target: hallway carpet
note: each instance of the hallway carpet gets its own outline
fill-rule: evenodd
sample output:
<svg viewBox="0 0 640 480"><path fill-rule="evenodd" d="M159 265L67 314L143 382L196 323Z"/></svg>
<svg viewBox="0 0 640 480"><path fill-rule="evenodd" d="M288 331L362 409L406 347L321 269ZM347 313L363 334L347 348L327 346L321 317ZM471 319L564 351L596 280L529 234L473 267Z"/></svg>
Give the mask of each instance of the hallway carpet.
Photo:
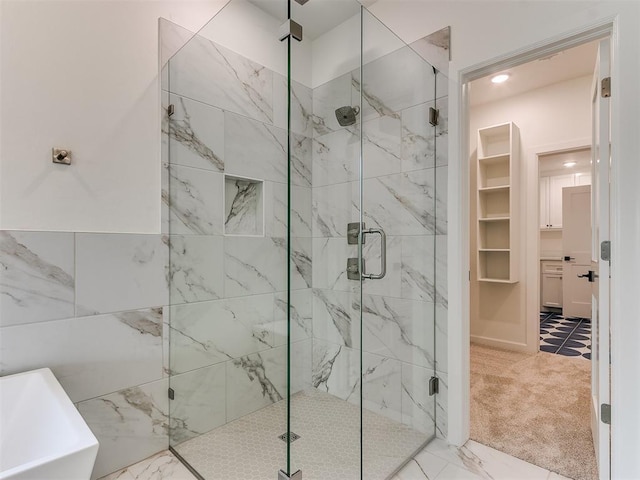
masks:
<svg viewBox="0 0 640 480"><path fill-rule="evenodd" d="M590 425L590 380L591 362L581 357L569 357L542 352L533 355L504 351L471 344L471 439L526 461L575 480L593 480L597 478L597 469Z"/></svg>

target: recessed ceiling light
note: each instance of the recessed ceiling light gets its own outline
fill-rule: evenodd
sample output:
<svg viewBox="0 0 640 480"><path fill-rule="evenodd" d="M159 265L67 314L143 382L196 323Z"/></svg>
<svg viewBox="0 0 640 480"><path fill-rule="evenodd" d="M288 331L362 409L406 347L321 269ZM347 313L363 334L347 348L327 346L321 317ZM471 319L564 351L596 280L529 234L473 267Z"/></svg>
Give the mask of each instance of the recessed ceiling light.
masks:
<svg viewBox="0 0 640 480"><path fill-rule="evenodd" d="M576 165L576 162L574 161L567 161L563 163L564 166L568 168L572 167Z"/></svg>
<svg viewBox="0 0 640 480"><path fill-rule="evenodd" d="M491 82L498 84L501 83L505 82L509 77L509 75L505 74L500 74L491 78Z"/></svg>

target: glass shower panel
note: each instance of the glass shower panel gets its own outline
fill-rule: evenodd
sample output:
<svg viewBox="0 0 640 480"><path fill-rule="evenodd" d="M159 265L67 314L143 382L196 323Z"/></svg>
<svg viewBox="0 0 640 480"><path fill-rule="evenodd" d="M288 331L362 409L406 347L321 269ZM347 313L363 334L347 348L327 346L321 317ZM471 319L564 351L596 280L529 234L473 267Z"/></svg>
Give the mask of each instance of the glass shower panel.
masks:
<svg viewBox="0 0 640 480"><path fill-rule="evenodd" d="M346 273L347 257L358 258L358 246L347 242L348 223L358 221L354 204L359 190L358 173L360 154L360 131L356 123L353 107L360 108L359 95L352 89L353 73L360 66L360 4L355 0L333 0L311 1L301 6L292 0L292 18L303 26L304 36L301 42L293 41L291 55L291 126L293 145L298 144L301 137L310 141L311 163L311 186L291 184L292 232L296 242L294 218L301 216L298 209L305 208L305 216L311 213L311 222L301 231L311 245L312 282L307 290L292 290L291 312L292 340L292 375L296 365L306 365L307 354L310 366L308 381L303 383L304 389L292 388L291 405L291 430L301 436L291 444L291 472L301 470L304 479L359 479L361 468L359 317L353 308L354 297L359 293L359 281L348 280ZM310 316L307 338L300 342L293 334L302 315L295 298L302 295ZM354 114L353 123L339 121L335 113L339 110Z"/></svg>
<svg viewBox="0 0 640 480"><path fill-rule="evenodd" d="M247 1L231 1L208 24L182 46L168 62L165 98L167 110L165 128L168 144L166 166L167 183L163 192L170 254L168 273L171 295L167 323L170 334L168 375L170 379L170 447L206 479L276 478L278 470L287 465L287 443L277 437L287 432L288 362L287 312L289 231L288 203L287 60L286 45L278 40L278 31L285 18L286 0L281 10L268 11ZM304 261L310 238L292 245L292 258L301 258L301 267L291 274L291 288L304 290L310 281ZM311 186L303 171L292 183Z"/></svg>
<svg viewBox="0 0 640 480"><path fill-rule="evenodd" d="M361 81L353 84L362 97L361 121L363 149L361 179L362 193L361 208L365 234L362 247L366 273L374 277L363 279L360 308L362 331L362 382L363 412L362 416L363 456L362 479L387 479L436 434L436 397L429 394L430 379L435 376L436 365L435 324L436 307L435 276L436 212L435 125L430 124L430 108L436 108L435 72L434 68L371 14L363 11L363 60ZM375 277L386 270L383 278Z"/></svg>

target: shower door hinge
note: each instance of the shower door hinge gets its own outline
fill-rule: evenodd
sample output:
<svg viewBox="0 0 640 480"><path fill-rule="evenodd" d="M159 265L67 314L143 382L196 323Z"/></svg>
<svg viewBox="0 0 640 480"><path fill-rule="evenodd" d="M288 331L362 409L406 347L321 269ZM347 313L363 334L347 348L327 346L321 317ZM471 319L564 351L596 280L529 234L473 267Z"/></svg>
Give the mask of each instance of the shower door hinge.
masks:
<svg viewBox="0 0 640 480"><path fill-rule="evenodd" d="M280 26L279 33L279 40L283 41L290 37L292 37L300 42L303 40L303 27L292 19L288 19L285 23Z"/></svg>
<svg viewBox="0 0 640 480"><path fill-rule="evenodd" d="M429 123L433 126L437 126L439 123L439 110L432 107L430 107L429 110Z"/></svg>
<svg viewBox="0 0 640 480"><path fill-rule="evenodd" d="M170 104L167 109L167 114L169 117L173 115L175 112L175 106L174 104Z"/></svg>
<svg viewBox="0 0 640 480"><path fill-rule="evenodd" d="M175 393L174 389L170 388L168 390L168 397L170 400L174 400L175 398Z"/></svg>
<svg viewBox="0 0 640 480"><path fill-rule="evenodd" d="M429 396L432 396L438 393L439 393L439 378L435 376L432 376L429 380Z"/></svg>
<svg viewBox="0 0 640 480"><path fill-rule="evenodd" d="M600 417L601 421L606 424L611 425L611 405L607 404L601 404L601 408Z"/></svg>
<svg viewBox="0 0 640 480"><path fill-rule="evenodd" d="M601 84L601 96L604 98L609 98L611 95L611 77L606 77L602 79Z"/></svg>
<svg viewBox="0 0 640 480"><path fill-rule="evenodd" d="M284 471L280 470L278 473L278 480L302 480L302 471L300 470L297 471L293 474L291 476L287 475Z"/></svg>

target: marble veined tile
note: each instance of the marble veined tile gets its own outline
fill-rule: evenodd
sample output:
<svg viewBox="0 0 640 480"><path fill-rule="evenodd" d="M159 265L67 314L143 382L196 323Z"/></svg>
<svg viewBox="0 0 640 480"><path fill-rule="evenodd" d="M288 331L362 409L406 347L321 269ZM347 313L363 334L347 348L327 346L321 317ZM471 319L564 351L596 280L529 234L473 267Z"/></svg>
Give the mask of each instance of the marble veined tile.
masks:
<svg viewBox="0 0 640 480"><path fill-rule="evenodd" d="M313 90L298 82L292 80L291 85L291 131L307 137L313 137ZM274 112L274 125L283 129L287 129L287 107L288 99L287 78L274 72L274 102L273 106Z"/></svg>
<svg viewBox="0 0 640 480"><path fill-rule="evenodd" d="M222 109L250 117L260 121L271 122L273 118L273 72L265 67L254 62L230 50L200 36L196 35L170 61L170 70L171 92L197 100Z"/></svg>
<svg viewBox="0 0 640 480"><path fill-rule="evenodd" d="M274 321L274 297L270 294L206 302L170 306L171 322L171 348L170 367L172 372L176 374L218 363L271 348L274 344L273 331L264 326Z"/></svg>
<svg viewBox="0 0 640 480"><path fill-rule="evenodd" d="M388 297L369 295L363 295L363 349L368 352L397 359L412 364L428 367L434 367L434 304L425 302ZM354 307L357 311L359 299L354 298Z"/></svg>
<svg viewBox="0 0 640 480"><path fill-rule="evenodd" d="M290 312L291 326L291 341L295 342L312 337L313 331L313 296L312 289L306 289L302 290L294 290L290 292L291 304L287 304L287 292L280 292L275 294L274 320L277 324L274 334L274 344L277 346L283 345L287 343L287 312Z"/></svg>
<svg viewBox="0 0 640 480"><path fill-rule="evenodd" d="M392 236L387 231L386 244L386 275L382 279L364 280L362 289L364 293L372 295L382 295L394 297L401 297L401 248L402 237ZM380 236L376 234L366 235L366 241L363 247L363 255L365 262L365 273L376 274L380 273L382 267L381 262L381 243ZM352 286L358 282L349 281Z"/></svg>
<svg viewBox="0 0 640 480"><path fill-rule="evenodd" d="M360 352L342 345L338 345L320 340L314 340L313 351L313 359L312 382L314 387L355 404L360 405L361 376L360 371ZM400 362L390 358L364 353L362 359L363 397L363 406L367 409L383 415L389 418L399 421L401 416L401 400L400 383L401 377Z"/></svg>
<svg viewBox="0 0 640 480"><path fill-rule="evenodd" d="M435 179L436 185L436 231L438 235L446 235L448 232L447 202L448 188L448 167L446 166L436 167Z"/></svg>
<svg viewBox="0 0 640 480"><path fill-rule="evenodd" d="M448 374L438 371L436 373L439 379L439 391L436 397L436 435L442 439L446 439L448 435Z"/></svg>
<svg viewBox="0 0 640 480"><path fill-rule="evenodd" d="M364 122L362 127L363 143L363 177L368 178L375 177L397 173L401 172L401 143L402 139L401 130L401 119L399 115L389 116L385 116ZM358 173L358 168L354 170Z"/></svg>
<svg viewBox="0 0 640 480"><path fill-rule="evenodd" d="M443 439L434 439L424 450L449 462L450 466L454 466L476 475L459 477L450 475L445 468L438 478L480 478L485 479L508 478L516 478L525 480L546 480L549 475L548 471L540 467L528 463L522 460L471 440L461 447L450 446Z"/></svg>
<svg viewBox="0 0 640 480"><path fill-rule="evenodd" d="M162 195L164 203L168 205L169 215L169 232L173 234L223 235L223 195L224 183L223 174L205 170L175 165L170 165L168 173L168 191L163 191Z"/></svg>
<svg viewBox="0 0 640 480"><path fill-rule="evenodd" d="M95 479L132 464L168 448L168 399L167 395L168 379L158 381L118 391L114 393L82 402L77 405L79 411L99 442L100 446L91 479Z"/></svg>
<svg viewBox="0 0 640 480"><path fill-rule="evenodd" d="M314 237L346 237L348 223L357 221L356 207L358 200L359 182L352 182L313 188L312 199L312 215L313 219L312 228L312 233Z"/></svg>
<svg viewBox="0 0 640 480"><path fill-rule="evenodd" d="M438 474L448 465L447 461L424 450L414 456L414 458L391 480L435 480Z"/></svg>
<svg viewBox="0 0 640 480"><path fill-rule="evenodd" d="M436 299L437 303L446 306L448 305L448 254L447 235L437 235L435 243L436 277Z"/></svg>
<svg viewBox="0 0 640 480"><path fill-rule="evenodd" d="M148 309L114 314L75 318L8 327L3 327L0 342L1 374L5 375L45 367L51 368L73 402L77 402L162 378L162 309Z"/></svg>
<svg viewBox="0 0 640 480"><path fill-rule="evenodd" d="M433 234L436 227L434 200L434 169L427 169L364 180L364 220L368 228L381 227L386 233L400 236Z"/></svg>
<svg viewBox="0 0 640 480"><path fill-rule="evenodd" d="M370 62L363 66L363 83L362 96L363 106L362 119L365 120L381 116L389 116L399 118L399 112L406 108L423 103L434 98L435 92L435 77L432 67L410 48L406 46ZM359 69L352 71L353 99L360 98Z"/></svg>
<svg viewBox="0 0 640 480"><path fill-rule="evenodd" d="M434 435L436 431L436 396L429 396L429 380L434 374L433 368L426 368L402 362L402 422L410 427L427 435Z"/></svg>
<svg viewBox="0 0 640 480"><path fill-rule="evenodd" d="M448 335L448 308L440 304L436 304L435 320L436 324L436 369L441 372L448 373L448 355L447 357L448 347L447 343Z"/></svg>
<svg viewBox="0 0 640 480"><path fill-rule="evenodd" d="M359 129L345 127L314 138L312 155L313 161L313 186L317 187L353 181L358 179L359 171L359 161L361 146Z"/></svg>
<svg viewBox="0 0 640 480"><path fill-rule="evenodd" d="M162 306L168 304L168 290L166 274L166 268L168 264L167 238L160 235L117 234L103 234L77 233L76 238L76 315L82 315L130 310L152 306Z"/></svg>
<svg viewBox="0 0 640 480"><path fill-rule="evenodd" d="M223 236L197 236L171 235L169 239L170 255L169 273L170 303L175 304L195 302L219 299L224 296L223 250Z"/></svg>
<svg viewBox="0 0 640 480"><path fill-rule="evenodd" d="M107 476L101 478L100 480L162 480L166 479L187 480L195 480L195 478L179 460L170 452L165 450L126 468L115 472Z"/></svg>
<svg viewBox="0 0 640 480"><path fill-rule="evenodd" d="M169 117L165 124L168 128L169 139L169 163L221 172L224 172L224 114L222 110L203 103L175 95L170 95L170 102L175 108L173 115Z"/></svg>
<svg viewBox="0 0 640 480"><path fill-rule="evenodd" d="M224 363L214 365L191 371L183 374L172 376L170 380L170 386L174 391L174 399L169 402L170 418L171 444L174 445L207 432L226 423L226 368Z"/></svg>
<svg viewBox="0 0 640 480"><path fill-rule="evenodd" d="M323 135L329 132L342 129L337 120L335 114L335 110L340 107L352 105L351 91L351 81L350 74L345 74L313 89L313 119L315 136ZM360 105L359 99L353 105Z"/></svg>
<svg viewBox="0 0 640 480"><path fill-rule="evenodd" d="M411 236L401 237L401 247L402 251L401 256L401 297L403 298L419 300L431 302L435 302L435 262L436 236L432 235L420 235L416 236Z"/></svg>
<svg viewBox="0 0 640 480"><path fill-rule="evenodd" d="M248 414L284 399L286 395L287 347L283 346L277 348L239 358L226 363L227 369L227 422Z"/></svg>
<svg viewBox="0 0 640 480"><path fill-rule="evenodd" d="M352 348L357 348L360 344L360 326L359 314L353 308L353 294L349 292L343 292L325 289L313 288L313 329L314 339L319 339L339 345L343 345Z"/></svg>
<svg viewBox="0 0 640 480"><path fill-rule="evenodd" d="M448 106L448 96L436 99L436 107L439 111L439 120L436 129L435 147L436 149L436 166L443 166L448 165L448 121L449 117Z"/></svg>
<svg viewBox="0 0 640 480"><path fill-rule="evenodd" d="M291 208L290 225L288 215L289 211L289 207L287 195L287 185L282 183L265 182L266 193L265 196L265 217L266 221L265 230L265 235L271 237L286 237L288 228L290 226L292 236L297 237L311 237L312 203L312 189L307 187L290 186L291 194Z"/></svg>
<svg viewBox="0 0 640 480"><path fill-rule="evenodd" d="M288 151L286 130L264 123L231 113L225 113L225 172L231 175L272 181L282 183L287 183L287 159ZM292 133L291 138L291 183L295 185L311 187L311 169L312 151L311 138Z"/></svg>
<svg viewBox="0 0 640 480"><path fill-rule="evenodd" d="M70 317L74 315L75 280L74 275L74 237L73 233L0 231L0 307L0 326L14 325Z"/></svg>
<svg viewBox="0 0 640 480"><path fill-rule="evenodd" d="M429 113L430 107L434 107L433 102L427 102L402 110L402 171L408 171L417 170L434 167L436 155L436 141L437 129L429 123Z"/></svg>
<svg viewBox="0 0 640 480"><path fill-rule="evenodd" d="M358 254L357 245L348 245L345 237L338 237L334 238L313 238L313 286L317 288L350 292L355 288L360 286L358 282L347 278L347 258L356 258Z"/></svg>
<svg viewBox="0 0 640 480"><path fill-rule="evenodd" d="M450 27L445 27L411 43L410 46L425 60L446 75L449 69L450 53Z"/></svg>

